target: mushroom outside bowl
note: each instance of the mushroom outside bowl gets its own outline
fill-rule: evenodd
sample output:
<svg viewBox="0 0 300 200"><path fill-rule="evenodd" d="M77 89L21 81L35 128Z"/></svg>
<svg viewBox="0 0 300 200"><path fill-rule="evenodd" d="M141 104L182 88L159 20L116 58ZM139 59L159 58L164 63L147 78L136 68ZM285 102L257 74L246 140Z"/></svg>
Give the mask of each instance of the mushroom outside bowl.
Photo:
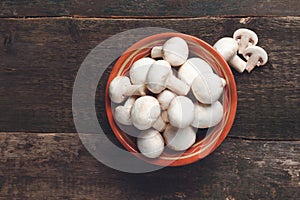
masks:
<svg viewBox="0 0 300 200"><path fill-rule="evenodd" d="M237 94L235 80L230 68L227 63L217 51L211 46L202 40L190 35L170 32L171 33L163 33L154 35L143 39L134 44L124 52L122 56L117 61L114 66L108 79L105 95L106 101L106 111L109 123L114 133L117 138L125 148L139 158L147 162L158 165L167 166L179 166L189 164L197 161L205 157L215 150L223 141L228 134L232 126L235 117L237 105ZM211 128L203 130L198 130L197 140L194 145L184 152L174 152L166 150L157 158L153 159L147 158L140 154L135 139L121 129L115 121L113 115L113 105L110 100L108 93L109 84L116 76L127 75L132 64L136 61L143 57L149 57L151 50L154 46L159 46L172 37L177 37L175 36L183 38L187 43L190 51L190 55L199 57L206 61L213 69L216 74L225 79L226 85L220 100L222 103L224 112L221 122L217 125Z"/></svg>

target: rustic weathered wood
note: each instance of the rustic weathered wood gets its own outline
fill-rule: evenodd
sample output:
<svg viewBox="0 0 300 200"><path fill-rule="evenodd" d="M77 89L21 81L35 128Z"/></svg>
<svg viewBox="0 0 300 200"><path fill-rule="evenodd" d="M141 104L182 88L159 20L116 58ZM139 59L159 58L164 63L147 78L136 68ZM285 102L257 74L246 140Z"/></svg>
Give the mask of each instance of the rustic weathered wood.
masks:
<svg viewBox="0 0 300 200"><path fill-rule="evenodd" d="M229 138L212 154L206 158L194 164L182 167L168 168L145 174L129 174L110 169L93 158L82 145L76 133L0 133L0 199L85 199L296 199L300 198L300 159L299 155L300 149L300 141L260 141Z"/></svg>
<svg viewBox="0 0 300 200"><path fill-rule="evenodd" d="M141 1L132 1L128 0L124 1L118 0L111 1L107 0L98 1L96 0L82 1L61 0L63 1L43 0L20 1L8 0L2 0L0 6L0 16L5 17L41 16L73 16L108 17L124 17L176 17L217 16L264 16L269 15L286 16L299 15L300 6L298 0L290 0L286 1L276 0L269 1L263 0L253 0L249 1L245 0L236 1L204 0L171 0L161 1L157 0Z"/></svg>
<svg viewBox="0 0 300 200"><path fill-rule="evenodd" d="M98 44L110 36L125 30L137 27L155 26L169 28L198 37L212 44L224 36L231 36L236 28L245 27L255 30L259 36L259 45L265 48L269 54L269 61L266 66L256 69L250 74L241 74L235 73L238 91L238 109L236 119L230 135L237 137L279 139L299 139L299 121L300 117L299 106L299 76L300 72L298 58L300 54L300 17L282 17L266 18L210 18L176 19L171 20L163 19L129 19L125 20L113 19L78 19L64 18L42 19L0 19L0 91L1 95L0 102L0 131L58 132L75 132L72 116L72 89L76 75L81 63L89 52ZM99 86L96 109L100 112L100 121L105 120L103 93L107 76L110 70L108 69Z"/></svg>

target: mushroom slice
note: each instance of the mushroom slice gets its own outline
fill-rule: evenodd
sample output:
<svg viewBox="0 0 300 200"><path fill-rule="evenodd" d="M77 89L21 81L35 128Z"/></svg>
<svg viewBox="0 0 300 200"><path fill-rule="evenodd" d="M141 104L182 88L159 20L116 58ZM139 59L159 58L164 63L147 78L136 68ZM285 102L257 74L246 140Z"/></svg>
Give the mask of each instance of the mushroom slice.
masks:
<svg viewBox="0 0 300 200"><path fill-rule="evenodd" d="M200 58L195 57L189 59L180 67L178 71L178 75L179 79L180 79L189 85L191 85L194 79L195 78L196 78L198 74L203 73L213 73L213 71L211 67L207 62Z"/></svg>
<svg viewBox="0 0 300 200"><path fill-rule="evenodd" d="M185 40L179 37L173 37L171 38L165 42L162 48L163 56L164 60L165 60L170 63L171 66L176 67L182 65L187 60L189 53L189 49L187 44Z"/></svg>
<svg viewBox="0 0 300 200"><path fill-rule="evenodd" d="M246 65L246 69L249 73L253 70L255 66L260 66L266 64L268 60L268 56L266 51L262 48L257 46L251 46L247 48L244 53L244 57L245 57L247 61Z"/></svg>
<svg viewBox="0 0 300 200"><path fill-rule="evenodd" d="M210 104L195 103L194 118L193 123L192 121L192 126L198 128L207 128L212 127L216 125L222 120L223 116L223 108L222 104L218 101L214 102L216 103Z"/></svg>
<svg viewBox="0 0 300 200"><path fill-rule="evenodd" d="M160 156L164 149L164 142L163 138L160 133L156 130L152 129L148 129L141 132L137 139L137 146L140 152L145 156L149 158L156 158Z"/></svg>
<svg viewBox="0 0 300 200"><path fill-rule="evenodd" d="M168 125L165 130L163 134L164 138L165 138L166 144L170 149L177 151L182 151L186 150L194 144L196 139L196 133L194 129L190 126L181 129Z"/></svg>
<svg viewBox="0 0 300 200"><path fill-rule="evenodd" d="M257 34L253 31L245 28L240 28L234 32L233 37L238 43L239 49L239 54L243 54L246 48L253 45L254 47L258 42L258 38Z"/></svg>

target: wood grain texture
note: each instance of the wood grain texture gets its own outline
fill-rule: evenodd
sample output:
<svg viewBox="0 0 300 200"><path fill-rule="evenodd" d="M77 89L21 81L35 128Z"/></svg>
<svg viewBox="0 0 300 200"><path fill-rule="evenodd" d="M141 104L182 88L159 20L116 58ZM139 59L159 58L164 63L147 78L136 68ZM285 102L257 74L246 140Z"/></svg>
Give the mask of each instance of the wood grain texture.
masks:
<svg viewBox="0 0 300 200"><path fill-rule="evenodd" d="M113 1L105 0L100 1L94 0L89 0L85 1L81 0L77 1L65 0L34 0L24 1L2 0L0 4L0 16L5 17L43 16L74 16L97 17L188 17L211 16L299 16L300 5L297 0L290 0L286 1L276 0L269 1L265 0L253 0L249 1L245 0L236 1L208 0L168 0L164 1L154 0L143 1L117 0Z"/></svg>
<svg viewBox="0 0 300 200"><path fill-rule="evenodd" d="M55 134L39 133L1 133L0 134L0 199L136 199L296 199L300 198L300 180L299 176L300 170L300 141L282 142L246 140L227 138L223 144L212 154L206 158L196 163L182 167L165 168L154 172L143 174L129 174L110 169L93 158L82 145L76 133L59 133Z"/></svg>
<svg viewBox="0 0 300 200"><path fill-rule="evenodd" d="M230 134L231 136L264 139L299 139L299 121L300 117L299 106L299 62L298 58L300 54L300 17L278 17L274 18L209 18L175 19L171 20L163 19L129 19L125 20L113 19L78 19L64 18L42 19L0 19L0 91L1 95L0 102L0 131L54 132L76 132L73 122L72 113L72 89L76 75L81 63L90 51L98 44L110 36L125 30L137 27L144 27L155 26L169 28L198 37L212 44L222 37L231 36L238 27L247 27L257 32L259 36L259 45L266 49L269 54L269 61L266 66L256 69L250 74L239 74L234 72L238 91L238 108L235 122ZM96 101L97 110L100 115L100 122L105 120L103 93L107 77L110 71L111 65L101 80ZM105 128L110 129L104 124Z"/></svg>

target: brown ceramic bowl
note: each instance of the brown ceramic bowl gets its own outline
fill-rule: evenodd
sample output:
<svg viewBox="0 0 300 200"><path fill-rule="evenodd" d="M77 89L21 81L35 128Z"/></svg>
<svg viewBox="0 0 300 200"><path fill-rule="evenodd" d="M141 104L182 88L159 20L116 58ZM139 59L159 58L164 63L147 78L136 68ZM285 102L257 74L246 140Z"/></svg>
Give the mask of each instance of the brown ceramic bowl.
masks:
<svg viewBox="0 0 300 200"><path fill-rule="evenodd" d="M199 160L205 157L215 150L223 141L229 132L232 126L235 117L237 105L237 92L234 77L227 63L217 51L211 46L202 40L190 35L170 32L168 33L157 34L143 39L134 44L124 52L124 53L117 61L112 70L108 80L105 94L106 98L106 111L109 123L113 131L117 138L127 150L131 152L137 157L153 164L165 166L177 166L189 164ZM215 73L226 80L226 85L221 99L224 110L223 119L219 124L207 130L207 133L198 137L194 145L184 152L176 153L165 150L161 156L155 159L150 159L135 153L139 153L135 140L130 136L119 128L113 117L112 106L108 93L108 87L113 78L119 75L127 75L132 64L140 58L149 56L152 47L162 45L165 41L174 36L182 37L188 44L190 52L193 56L197 56L205 60L213 69Z"/></svg>

